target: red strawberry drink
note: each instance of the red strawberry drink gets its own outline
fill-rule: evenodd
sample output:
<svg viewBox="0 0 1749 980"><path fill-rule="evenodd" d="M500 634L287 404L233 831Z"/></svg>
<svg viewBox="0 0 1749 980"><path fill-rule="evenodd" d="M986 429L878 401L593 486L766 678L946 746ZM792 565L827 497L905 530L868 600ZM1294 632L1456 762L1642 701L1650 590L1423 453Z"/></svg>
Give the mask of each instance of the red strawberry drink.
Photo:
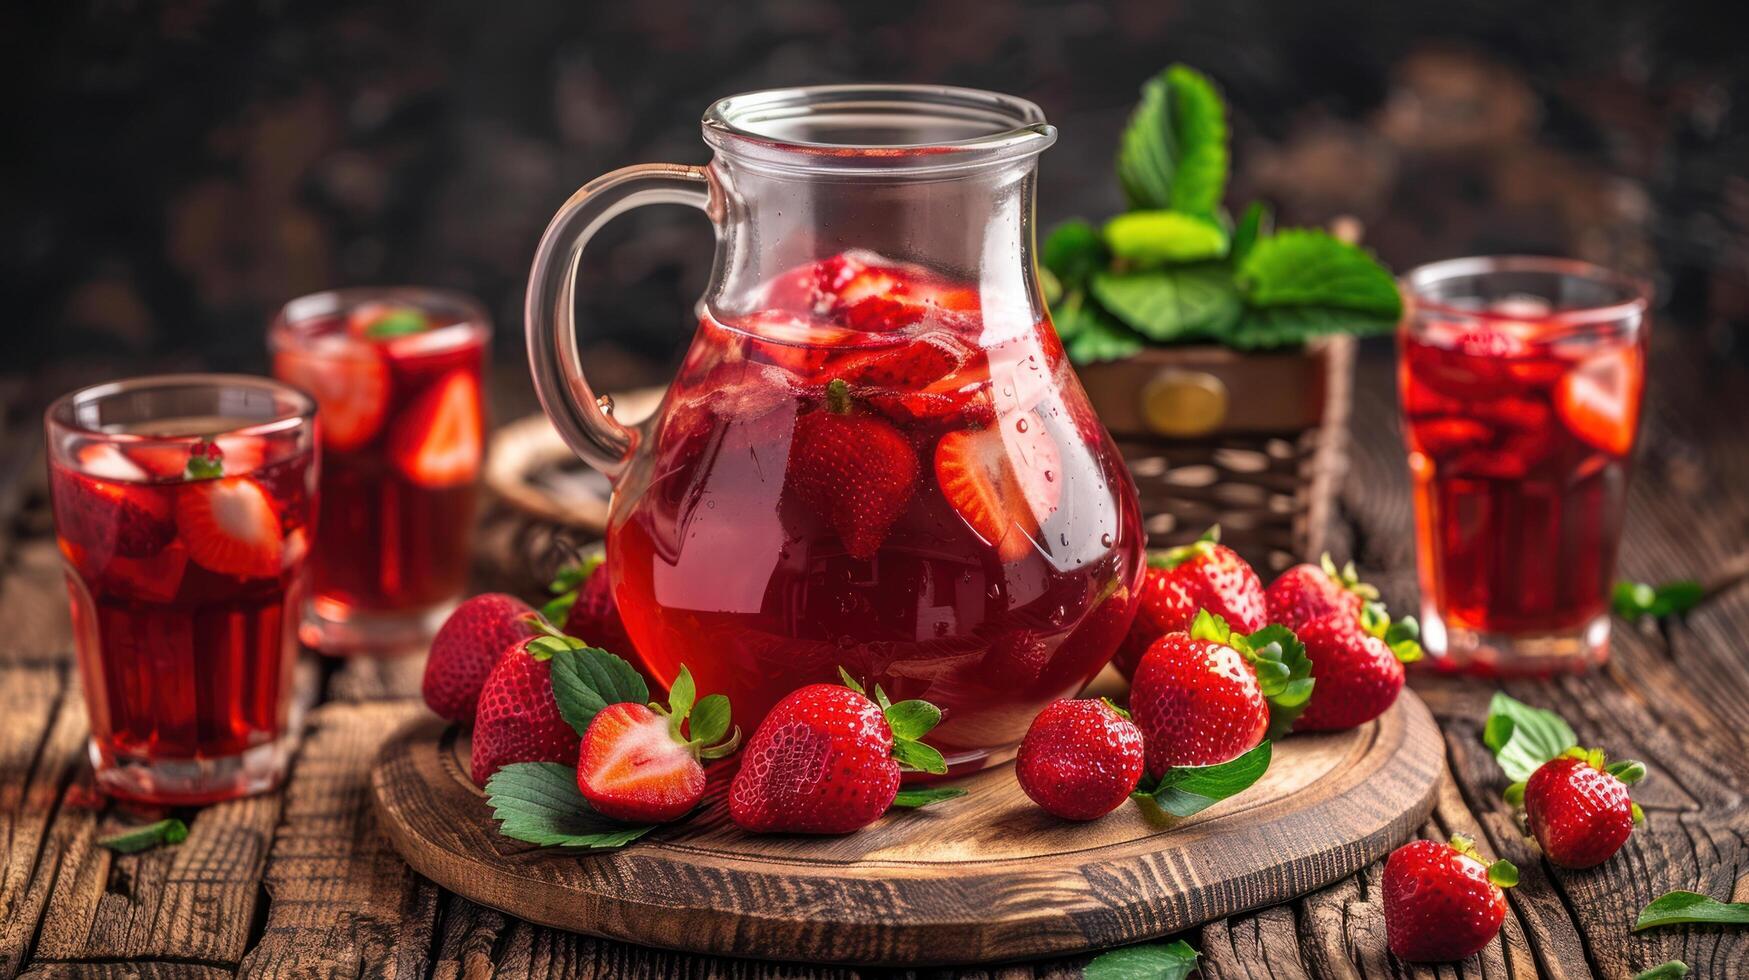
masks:
<svg viewBox="0 0 1749 980"><path fill-rule="evenodd" d="M990 750L1015 743L1043 704L1078 691L1106 662L1135 612L1131 598L1142 566L1137 499L1106 435L1088 409L1049 325L986 306L977 289L937 273L863 252L848 252L791 270L766 284L751 315L706 318L654 427L655 450L637 460L619 487L607 558L619 609L638 651L659 680L670 681L685 662L702 688L727 693L750 728L784 695L810 681L831 681L841 667L878 685L894 700L921 698L940 706L945 718L930 738L951 763L974 769Z"/></svg>
<svg viewBox="0 0 1749 980"><path fill-rule="evenodd" d="M1645 295L1638 283L1583 263L1538 259L1464 259L1421 268L1405 278L1413 306L1403 331L1400 382L1415 501L1425 644L1435 665L1510 673L1544 673L1585 668L1607 655L1608 603L1640 410L1646 352Z"/></svg>
<svg viewBox="0 0 1749 980"><path fill-rule="evenodd" d="M324 545L313 554L314 594L301 632L305 641L328 652L345 652L417 645L427 639L465 589L484 433L482 374L489 329L484 313L464 297L414 288L321 293L288 303L269 333L275 376L312 394L318 403L324 461L322 486Z"/></svg>
<svg viewBox="0 0 1749 980"><path fill-rule="evenodd" d="M316 497L314 405L305 395L267 380L213 374L138 379L81 390L59 400L47 414L49 476L58 540L66 565L74 632L91 728L91 752L99 787L117 796L160 804L205 803L271 788L283 773L290 746L295 617L303 597L305 560L314 532Z"/></svg>

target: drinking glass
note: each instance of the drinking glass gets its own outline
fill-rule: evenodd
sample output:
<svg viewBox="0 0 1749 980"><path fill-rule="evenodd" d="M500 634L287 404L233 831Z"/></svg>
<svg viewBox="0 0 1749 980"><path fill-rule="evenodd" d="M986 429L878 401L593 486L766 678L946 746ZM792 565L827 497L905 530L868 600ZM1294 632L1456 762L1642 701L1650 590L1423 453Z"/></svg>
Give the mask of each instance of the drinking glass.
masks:
<svg viewBox="0 0 1749 980"><path fill-rule="evenodd" d="M1648 289L1641 281L1585 262L1541 257L1473 257L1440 262L1414 269L1402 281L1408 310L1401 330L1400 389L1413 484L1424 644L1435 667L1507 675L1539 675L1587 669L1607 658L1609 602L1645 376Z"/></svg>
<svg viewBox="0 0 1749 980"><path fill-rule="evenodd" d="M427 641L465 591L485 431L482 380L490 326L483 309L460 294L417 288L363 288L323 292L291 301L276 317L268 333L275 377L309 392L318 403L323 454L322 511L325 545L312 554L313 594L299 632L304 642L326 652L384 651L418 646Z"/></svg>
<svg viewBox="0 0 1749 980"><path fill-rule="evenodd" d="M56 533L65 564L75 641L91 729L90 751L99 787L115 796L159 804L201 804L272 788L282 777L296 728L293 699L294 629L314 527L317 471L313 401L294 389L260 377L189 374L138 378L86 388L61 397L46 413L49 476Z"/></svg>

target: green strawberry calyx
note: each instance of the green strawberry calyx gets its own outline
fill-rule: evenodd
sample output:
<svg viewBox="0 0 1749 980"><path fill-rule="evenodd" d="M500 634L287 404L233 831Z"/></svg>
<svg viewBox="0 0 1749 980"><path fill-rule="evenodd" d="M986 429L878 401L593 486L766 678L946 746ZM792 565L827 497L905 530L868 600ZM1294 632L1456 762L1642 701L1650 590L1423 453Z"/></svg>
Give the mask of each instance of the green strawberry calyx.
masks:
<svg viewBox="0 0 1749 980"><path fill-rule="evenodd" d="M826 410L834 414L843 415L850 413L852 405L851 393L849 384L841 378L835 378L827 384L825 391L826 399Z"/></svg>
<svg viewBox="0 0 1749 980"><path fill-rule="evenodd" d="M652 701L648 706L652 712L667 719L670 738L687 748L694 757L702 761L709 761L726 757L738 750L742 737L739 725L730 730L731 713L729 699L723 694L711 694L701 699L697 698L695 681L684 663L669 690L669 699L666 705Z"/></svg>
<svg viewBox="0 0 1749 980"><path fill-rule="evenodd" d="M1211 555L1220 539L1220 526L1217 524L1212 526L1192 543L1148 554L1147 562L1150 567L1163 570L1172 570L1190 562Z"/></svg>
<svg viewBox="0 0 1749 980"><path fill-rule="evenodd" d="M1499 859L1490 864L1486 864L1472 838L1462 834L1453 834L1449 841L1449 845L1455 852L1476 862L1485 864L1488 879L1494 886L1505 889L1515 886L1519 879L1519 872L1515 865L1505 859Z"/></svg>
<svg viewBox="0 0 1749 980"><path fill-rule="evenodd" d="M879 706L893 737L892 756L903 770L943 775L949 771L945 759L937 749L922 742L921 738L938 725L942 717L942 711L930 702L918 699L892 702L882 688L876 683L872 700ZM842 685L862 695L869 696L863 685L841 665L838 671Z"/></svg>
<svg viewBox="0 0 1749 980"><path fill-rule="evenodd" d="M1382 602L1372 601L1363 604L1360 616L1360 624L1365 631L1384 642L1401 663L1412 663L1421 660L1425 652L1419 642L1419 623L1412 615L1393 621Z"/></svg>
<svg viewBox="0 0 1749 980"><path fill-rule="evenodd" d="M568 617L570 610L579 598L583 586L605 559L604 554L596 553L584 557L577 561L567 563L559 568L547 590L554 597L541 607L540 613L548 619L557 622L564 622Z"/></svg>
<svg viewBox="0 0 1749 980"><path fill-rule="evenodd" d="M1358 596L1365 602L1375 602L1381 598L1377 588L1359 579L1355 563L1351 560L1339 568L1327 552L1321 556L1320 566L1332 581L1344 590Z"/></svg>
<svg viewBox="0 0 1749 980"><path fill-rule="evenodd" d="M1203 609L1198 611L1189 631L1192 638L1227 645L1243 654L1255 672L1261 692L1269 704L1270 720L1267 738L1275 739L1286 733L1304 710L1313 691L1312 665L1303 644L1289 628L1278 624L1267 626L1248 635L1235 634L1222 617Z"/></svg>

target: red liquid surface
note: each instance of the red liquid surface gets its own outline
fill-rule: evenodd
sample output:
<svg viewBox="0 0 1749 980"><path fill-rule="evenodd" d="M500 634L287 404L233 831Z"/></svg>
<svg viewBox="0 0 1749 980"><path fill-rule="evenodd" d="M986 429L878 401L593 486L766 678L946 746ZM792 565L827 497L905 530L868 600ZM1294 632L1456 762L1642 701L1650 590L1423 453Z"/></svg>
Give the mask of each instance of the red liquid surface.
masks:
<svg viewBox="0 0 1749 980"><path fill-rule="evenodd" d="M1450 628L1523 635L1575 630L1605 612L1615 563L1644 374L1644 349L1635 342L1618 338L1539 341L1539 327L1508 322L1497 327L1424 325L1419 335L1404 335L1400 379L1415 492L1421 583Z"/></svg>
<svg viewBox="0 0 1749 980"><path fill-rule="evenodd" d="M379 340L366 339L349 330L347 316L299 326L300 339L275 351L274 375L316 396L323 453L321 488L322 545L311 554L316 607L328 618L345 619L350 612L383 613L423 610L460 596L465 589L485 425L482 405L483 335L436 323L426 332Z"/></svg>
<svg viewBox="0 0 1749 980"><path fill-rule="evenodd" d="M1132 617L1143 544L1134 491L1110 441L1093 416L1049 326L1029 319L999 327L970 289L860 254L797 270L767 288L771 309L724 324L706 318L653 429L657 443L623 480L607 547L617 604L641 656L657 679L668 683L686 663L702 690L729 694L737 723L749 731L781 696L806 683L835 680L840 667L883 688L892 699L927 698L945 714L930 743L972 767L985 752L1016 742L1041 705L1079 690L1105 664ZM872 554L856 556L822 507L798 490L790 458L807 415L827 411L826 385L851 377L851 413L897 430L917 461L915 488ZM983 473L999 522L967 516L966 488L944 490L937 469L944 457ZM902 354L903 371L871 371L857 367L887 353ZM871 267L889 277L867 300L854 298Z"/></svg>
<svg viewBox="0 0 1749 980"><path fill-rule="evenodd" d="M221 480L187 481L176 475L183 462L161 444L138 453L104 443L85 444L74 457L90 464L77 468L52 460L50 476L60 546L67 566L72 618L94 740L105 763L229 758L285 735L295 643L293 639L315 492L312 453L271 437L220 437L228 464ZM225 495L220 518L253 543L242 558L222 540L230 532L203 517L193 498L218 489Z"/></svg>

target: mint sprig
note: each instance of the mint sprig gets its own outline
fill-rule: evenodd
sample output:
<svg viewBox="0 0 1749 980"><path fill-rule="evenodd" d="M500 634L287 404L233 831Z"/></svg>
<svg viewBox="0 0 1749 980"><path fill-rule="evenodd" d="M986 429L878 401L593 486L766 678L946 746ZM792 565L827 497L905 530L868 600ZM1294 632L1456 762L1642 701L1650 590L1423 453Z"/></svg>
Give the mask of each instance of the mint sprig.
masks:
<svg viewBox="0 0 1749 980"><path fill-rule="evenodd" d="M190 830L182 820L171 818L135 827L98 839L97 844L118 853L137 853L164 845L176 844L186 840Z"/></svg>
<svg viewBox="0 0 1749 980"><path fill-rule="evenodd" d="M1373 334L1393 330L1402 306L1391 274L1367 251L1316 229L1275 230L1267 206L1252 202L1234 223L1221 207L1229 165L1227 114L1219 92L1207 78L1184 65L1174 65L1147 83L1120 141L1116 168L1130 208L1097 227L1083 219L1066 222L1047 235L1039 256L1052 316L1072 361L1083 364L1132 356L1149 344L1217 343L1245 351L1289 347L1332 333Z"/></svg>
<svg viewBox="0 0 1749 980"><path fill-rule="evenodd" d="M1544 763L1557 757L1576 744L1577 738L1571 727L1557 714L1522 703L1501 692L1496 692L1491 700L1482 740L1512 783L1524 782Z"/></svg>
<svg viewBox="0 0 1749 980"><path fill-rule="evenodd" d="M1155 943L1137 945L1110 950L1095 957L1084 969L1085 980L1184 980L1196 971L1199 953L1182 939L1168 944Z"/></svg>

